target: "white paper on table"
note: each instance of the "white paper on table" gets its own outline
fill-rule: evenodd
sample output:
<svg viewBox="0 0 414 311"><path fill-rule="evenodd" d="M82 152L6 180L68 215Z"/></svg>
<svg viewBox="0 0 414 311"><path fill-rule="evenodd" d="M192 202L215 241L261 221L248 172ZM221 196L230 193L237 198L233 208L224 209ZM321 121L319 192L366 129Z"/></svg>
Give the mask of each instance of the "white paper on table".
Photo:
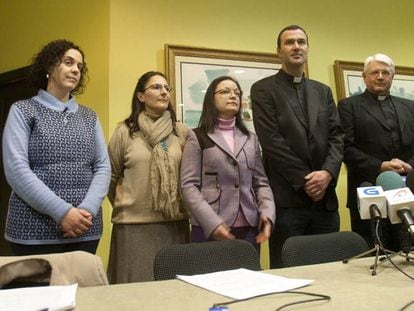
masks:
<svg viewBox="0 0 414 311"><path fill-rule="evenodd" d="M56 311L70 310L75 307L76 293L78 284L72 284L74 285L58 286L51 286L31 287L11 289L0 290L0 310L15 311L37 311L41 310Z"/></svg>
<svg viewBox="0 0 414 311"><path fill-rule="evenodd" d="M281 292L309 285L313 282L313 280L301 279L293 279L256 271L241 268L241 269L230 270L218 272L196 275L191 276L177 275L178 279L211 291L237 300L249 298L264 294Z"/></svg>

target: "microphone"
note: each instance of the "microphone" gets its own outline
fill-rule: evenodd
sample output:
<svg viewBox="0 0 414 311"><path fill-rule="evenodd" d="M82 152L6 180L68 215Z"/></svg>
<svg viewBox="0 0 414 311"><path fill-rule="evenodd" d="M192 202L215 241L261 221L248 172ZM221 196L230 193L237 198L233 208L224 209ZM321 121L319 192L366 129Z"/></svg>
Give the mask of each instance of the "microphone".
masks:
<svg viewBox="0 0 414 311"><path fill-rule="evenodd" d="M412 192L414 192L414 170L411 171L411 172L407 174L406 179L406 186L409 187Z"/></svg>
<svg viewBox="0 0 414 311"><path fill-rule="evenodd" d="M385 171L378 175L378 176L376 180L376 185L378 186L382 186L383 190L385 191L402 188L406 187L406 185L403 179L398 173L391 171Z"/></svg>
<svg viewBox="0 0 414 311"><path fill-rule="evenodd" d="M405 186L405 182L397 172L388 171L380 174L377 178L377 185L381 186L385 191L384 193L386 197L388 212L388 217L392 224L403 223L408 229L411 235L414 235L414 222L412 214L414 211L414 196L410 189Z"/></svg>
<svg viewBox="0 0 414 311"><path fill-rule="evenodd" d="M361 219L369 219L378 220L381 218L387 218L386 198L383 190L381 186L375 186L368 182L363 182L357 189L358 207Z"/></svg>

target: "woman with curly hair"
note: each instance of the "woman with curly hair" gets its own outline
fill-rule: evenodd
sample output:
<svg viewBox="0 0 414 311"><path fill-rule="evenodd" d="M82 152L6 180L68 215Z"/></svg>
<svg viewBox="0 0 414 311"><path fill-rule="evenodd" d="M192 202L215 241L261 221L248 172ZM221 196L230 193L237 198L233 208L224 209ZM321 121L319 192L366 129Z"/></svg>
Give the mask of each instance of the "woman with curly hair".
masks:
<svg viewBox="0 0 414 311"><path fill-rule="evenodd" d="M176 122L176 117L170 101L170 94L171 88L163 74L155 71L150 71L140 77L133 92L131 112L129 117L119 123L112 136L108 147L112 170L112 174L108 197L113 206L112 219L113 225L108 273L111 283L123 283L153 280L153 262L156 254L161 248L173 244L189 242L189 226L188 217L184 210L180 194L180 184L179 180L181 159L187 128L181 123Z"/></svg>
<svg viewBox="0 0 414 311"><path fill-rule="evenodd" d="M82 250L95 254L102 231L102 217L101 204L107 192L110 178L110 166L103 134L97 115L90 109L78 104L74 96L83 91L87 78L87 68L83 51L75 44L66 40L55 40L43 47L33 59L28 79L34 87L39 90L37 95L29 99L16 102L11 107L3 133L3 155L5 175L12 190L6 224L5 236L16 255L24 255L53 253Z"/></svg>

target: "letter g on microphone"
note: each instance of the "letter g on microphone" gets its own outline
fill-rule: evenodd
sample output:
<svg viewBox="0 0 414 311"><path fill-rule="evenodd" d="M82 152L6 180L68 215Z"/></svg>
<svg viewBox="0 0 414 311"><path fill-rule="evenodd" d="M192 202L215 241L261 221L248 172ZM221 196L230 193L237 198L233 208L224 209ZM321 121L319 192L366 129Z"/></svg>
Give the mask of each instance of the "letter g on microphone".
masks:
<svg viewBox="0 0 414 311"><path fill-rule="evenodd" d="M380 193L378 189L378 187L368 187L370 188L365 188L363 189L363 193L367 195L379 195Z"/></svg>

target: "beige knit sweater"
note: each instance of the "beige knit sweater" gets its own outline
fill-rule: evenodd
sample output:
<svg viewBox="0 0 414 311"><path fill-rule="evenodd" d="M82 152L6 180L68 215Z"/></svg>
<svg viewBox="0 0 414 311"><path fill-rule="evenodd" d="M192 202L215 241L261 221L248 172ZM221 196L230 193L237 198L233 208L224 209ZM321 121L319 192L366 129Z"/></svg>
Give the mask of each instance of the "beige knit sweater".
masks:
<svg viewBox="0 0 414 311"><path fill-rule="evenodd" d="M169 221L171 219L166 219L161 212L153 211L150 207L151 194L150 177L150 165L152 149L150 145L144 140L141 132L138 132L132 139L129 135L128 127L122 122L116 128L110 140L108 148L111 163L112 173L108 196L113 208L112 217L112 222L118 224L124 224L147 223ZM177 129L178 137L173 134L170 135L167 140L169 156L174 158L178 176L179 176L182 153L186 135L187 127L180 123L177 123ZM174 220L187 219L187 215L183 214Z"/></svg>

